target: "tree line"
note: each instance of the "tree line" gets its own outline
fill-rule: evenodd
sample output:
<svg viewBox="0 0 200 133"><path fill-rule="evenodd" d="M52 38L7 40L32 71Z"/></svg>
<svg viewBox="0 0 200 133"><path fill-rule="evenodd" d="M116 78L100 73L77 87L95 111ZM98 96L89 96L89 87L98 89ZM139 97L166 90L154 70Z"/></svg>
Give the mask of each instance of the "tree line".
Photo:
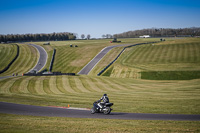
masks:
<svg viewBox="0 0 200 133"><path fill-rule="evenodd" d="M91 35L89 33L86 38L85 37L85 35L83 34L81 34L81 38L83 39L88 39L88 41L91 37Z"/></svg>
<svg viewBox="0 0 200 133"><path fill-rule="evenodd" d="M150 35L152 37L187 37L200 36L200 28L198 27L194 27L190 28L180 28L176 29L168 28L152 28L139 30L124 32L125 33L116 34L112 35L116 38L133 38L138 37L144 35Z"/></svg>
<svg viewBox="0 0 200 133"><path fill-rule="evenodd" d="M76 36L72 33L65 32L57 33L53 32L55 33L51 33L45 34L46 33L38 34L14 34L0 35L0 42L15 42L32 41L56 41L71 40L75 40L76 38Z"/></svg>

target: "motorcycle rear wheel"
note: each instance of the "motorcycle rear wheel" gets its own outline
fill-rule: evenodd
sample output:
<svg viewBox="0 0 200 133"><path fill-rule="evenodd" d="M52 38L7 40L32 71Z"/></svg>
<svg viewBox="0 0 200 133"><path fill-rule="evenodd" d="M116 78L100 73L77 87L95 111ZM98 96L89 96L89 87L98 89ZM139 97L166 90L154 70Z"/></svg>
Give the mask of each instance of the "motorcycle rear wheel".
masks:
<svg viewBox="0 0 200 133"><path fill-rule="evenodd" d="M106 115L110 114L111 110L111 108L110 107L106 107L103 113Z"/></svg>

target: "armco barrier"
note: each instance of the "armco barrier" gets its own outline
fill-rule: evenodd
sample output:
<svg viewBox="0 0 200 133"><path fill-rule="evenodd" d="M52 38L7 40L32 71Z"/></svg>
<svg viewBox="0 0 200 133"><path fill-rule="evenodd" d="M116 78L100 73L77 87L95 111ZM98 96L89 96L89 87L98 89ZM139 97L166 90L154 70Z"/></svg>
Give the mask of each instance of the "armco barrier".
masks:
<svg viewBox="0 0 200 133"><path fill-rule="evenodd" d="M107 69L115 62L124 51L127 47L128 48L135 46L145 44L156 43L158 42L151 42L147 43L142 43L130 45L123 48L123 49L114 60L110 63L102 70L96 75L99 76Z"/></svg>
<svg viewBox="0 0 200 133"><path fill-rule="evenodd" d="M57 49L54 49L52 57L49 68L50 73L52 70L53 65L55 56L56 50Z"/></svg>
<svg viewBox="0 0 200 133"><path fill-rule="evenodd" d="M17 44L14 44L15 45L17 46L17 53L16 55L13 59L4 69L0 71L0 74L8 70L10 66L12 65L12 63L17 59L18 56L19 56L19 46ZM9 44L8 44L9 45ZM13 45L13 44L12 45Z"/></svg>
<svg viewBox="0 0 200 133"><path fill-rule="evenodd" d="M54 72L44 73L46 74L39 72L41 73L27 73L23 75L26 76L48 76L61 75L65 75L74 76L77 74L73 73L64 73L58 72Z"/></svg>

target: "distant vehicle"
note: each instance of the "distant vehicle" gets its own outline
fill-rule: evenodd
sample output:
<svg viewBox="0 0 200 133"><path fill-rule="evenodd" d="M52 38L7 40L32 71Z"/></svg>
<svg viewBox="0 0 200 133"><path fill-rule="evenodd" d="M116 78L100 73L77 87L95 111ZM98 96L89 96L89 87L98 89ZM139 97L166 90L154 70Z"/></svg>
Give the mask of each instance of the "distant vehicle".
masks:
<svg viewBox="0 0 200 133"><path fill-rule="evenodd" d="M35 69L32 70L28 73L36 74L37 72L37 70Z"/></svg>
<svg viewBox="0 0 200 133"><path fill-rule="evenodd" d="M50 42L47 42L42 45L50 45Z"/></svg>
<svg viewBox="0 0 200 133"><path fill-rule="evenodd" d="M41 74L48 74L46 75L50 74L54 74L51 72L44 72Z"/></svg>
<svg viewBox="0 0 200 133"><path fill-rule="evenodd" d="M115 42L116 43L120 43L122 41L117 41L117 38L114 38L112 42L111 40L110 43Z"/></svg>
<svg viewBox="0 0 200 133"><path fill-rule="evenodd" d="M151 36L149 35L142 35L144 36L139 36L139 38L149 38Z"/></svg>

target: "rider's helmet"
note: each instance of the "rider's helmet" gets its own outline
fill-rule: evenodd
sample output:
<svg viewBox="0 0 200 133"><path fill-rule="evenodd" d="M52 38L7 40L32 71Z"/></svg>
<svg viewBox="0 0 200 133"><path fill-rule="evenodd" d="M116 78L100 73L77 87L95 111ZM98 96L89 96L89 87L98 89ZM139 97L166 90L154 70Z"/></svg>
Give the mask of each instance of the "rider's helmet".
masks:
<svg viewBox="0 0 200 133"><path fill-rule="evenodd" d="M107 96L107 94L102 95L105 96Z"/></svg>

